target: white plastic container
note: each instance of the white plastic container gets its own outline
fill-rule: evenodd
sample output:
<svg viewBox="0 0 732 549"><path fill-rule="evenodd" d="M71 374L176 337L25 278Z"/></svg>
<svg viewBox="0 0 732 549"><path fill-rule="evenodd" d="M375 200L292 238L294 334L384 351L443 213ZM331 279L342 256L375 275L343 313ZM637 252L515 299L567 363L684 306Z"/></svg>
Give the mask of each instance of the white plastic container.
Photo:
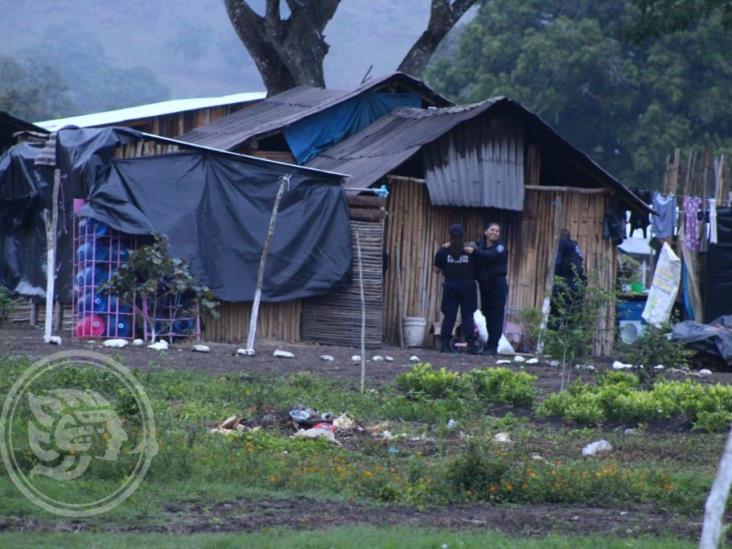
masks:
<svg viewBox="0 0 732 549"><path fill-rule="evenodd" d="M422 347L424 343L426 329L427 323L426 319L419 317L405 317L403 320L404 336L406 347Z"/></svg>

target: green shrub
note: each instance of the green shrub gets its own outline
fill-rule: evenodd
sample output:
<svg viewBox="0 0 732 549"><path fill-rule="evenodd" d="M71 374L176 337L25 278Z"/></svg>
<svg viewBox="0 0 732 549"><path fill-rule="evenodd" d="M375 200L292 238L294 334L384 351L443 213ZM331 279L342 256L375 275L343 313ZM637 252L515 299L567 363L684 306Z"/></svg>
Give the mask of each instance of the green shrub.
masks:
<svg viewBox="0 0 732 549"><path fill-rule="evenodd" d="M523 372L514 372L505 368L485 368L483 369L475 370L468 374L472 382L473 388L479 398L485 401L496 404L508 404L516 406L528 407L532 405L536 390L534 384L537 377Z"/></svg>
<svg viewBox="0 0 732 549"><path fill-rule="evenodd" d="M689 381L681 382L659 382L650 390L642 390L634 375L614 372L599 378L597 385L576 382L566 391L551 395L539 406L537 413L543 417L558 416L568 421L586 425L597 424L610 420L631 423L642 423L674 419L691 422L695 430L715 431L727 429L732 419L732 386L714 385L705 385Z"/></svg>
<svg viewBox="0 0 732 549"><path fill-rule="evenodd" d="M3 286L0 285L0 324L9 317L10 313L12 309L12 302L9 290L8 290Z"/></svg>
<svg viewBox="0 0 732 549"><path fill-rule="evenodd" d="M654 384L658 372L654 367L659 364L669 367L681 368L689 366L689 359L693 353L685 348L683 344L673 341L668 338L672 328L671 324L667 323L659 327L647 325L642 335L631 344L619 343L616 350L619 359L634 366L634 371L644 387L649 388Z"/></svg>
<svg viewBox="0 0 732 549"><path fill-rule="evenodd" d="M465 379L459 373L447 371L444 367L435 371L430 363L421 363L416 365L408 372L397 376L396 380L397 388L411 396L425 396L436 399L445 398L455 395L465 394L467 387Z"/></svg>

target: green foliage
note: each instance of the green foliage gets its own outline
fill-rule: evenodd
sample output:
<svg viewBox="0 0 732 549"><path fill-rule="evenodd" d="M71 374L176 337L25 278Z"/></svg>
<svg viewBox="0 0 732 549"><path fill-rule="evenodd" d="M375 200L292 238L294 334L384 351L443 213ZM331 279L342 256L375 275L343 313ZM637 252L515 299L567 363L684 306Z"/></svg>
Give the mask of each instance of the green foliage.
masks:
<svg viewBox="0 0 732 549"><path fill-rule="evenodd" d="M12 310L12 300L9 292L4 286L0 286L0 324L9 317Z"/></svg>
<svg viewBox="0 0 732 549"><path fill-rule="evenodd" d="M444 367L435 371L430 363L421 363L412 367L410 371L396 377L396 384L399 389L411 396L424 396L435 399L445 398L451 396L465 394L467 387L464 378L457 372L449 372Z"/></svg>
<svg viewBox="0 0 732 549"><path fill-rule="evenodd" d="M714 0L687 0L671 3L658 0L485 0L475 18L462 33L458 55L436 57L427 75L432 86L459 102L472 102L503 94L533 110L562 135L626 183L647 187L660 186L666 155L675 147L713 146L725 150L732 148L732 122L728 105L732 104L732 65L728 53L732 48L732 34L727 30L725 17L719 10L705 11L697 6L719 3ZM650 3L659 8L661 21L679 5L688 5L697 24L677 33L636 43L624 39L640 18L637 4ZM544 184L560 184L564 182L545 180ZM699 22L695 16L705 14Z"/></svg>
<svg viewBox="0 0 732 549"><path fill-rule="evenodd" d="M0 55L0 104L3 110L21 119L32 121L61 116L73 110L73 103L69 95L68 88L62 77L52 65L32 62L25 63L21 60Z"/></svg>
<svg viewBox="0 0 732 549"><path fill-rule="evenodd" d="M505 368L485 368L472 371L468 374L473 384L473 389L480 399L495 404L508 404L528 408L532 405L536 392L535 384L536 376L521 372L514 372Z"/></svg>
<svg viewBox="0 0 732 549"><path fill-rule="evenodd" d="M123 264L110 280L102 286L102 291L116 294L126 301L135 304L150 329L152 340L155 340L159 304L171 302L180 315L195 316L197 309L217 319L218 315L217 308L219 304L208 287L196 283L184 260L170 257L168 239L161 235L155 235L153 243L139 248L132 252L128 263Z"/></svg>
<svg viewBox="0 0 732 549"><path fill-rule="evenodd" d="M662 364L665 368L681 368L688 367L690 358L693 352L687 349L683 344L670 340L668 336L671 332L672 325L668 323L659 327L647 325L642 335L631 344L618 343L616 350L619 359L634 366L635 371L644 387L649 388L655 383L655 379L660 372L655 367Z"/></svg>
<svg viewBox="0 0 732 549"><path fill-rule="evenodd" d="M435 371L430 364L424 363L415 366L408 372L397 376L396 385L409 399L444 399L467 403L477 400L487 404L531 407L536 391L534 384L536 377L523 372L514 372L505 368L489 368L477 369L464 374L448 371L444 368Z"/></svg>
<svg viewBox="0 0 732 549"><path fill-rule="evenodd" d="M640 389L638 379L632 374L615 372L599 378L596 385L575 382L567 391L552 394L536 409L539 416L559 416L568 421L586 425L600 424L606 421L617 421L634 424L666 420L676 420L692 423L694 429L708 431L724 430L729 428L732 417L732 386L698 384L690 381L680 382L659 381L649 390Z"/></svg>

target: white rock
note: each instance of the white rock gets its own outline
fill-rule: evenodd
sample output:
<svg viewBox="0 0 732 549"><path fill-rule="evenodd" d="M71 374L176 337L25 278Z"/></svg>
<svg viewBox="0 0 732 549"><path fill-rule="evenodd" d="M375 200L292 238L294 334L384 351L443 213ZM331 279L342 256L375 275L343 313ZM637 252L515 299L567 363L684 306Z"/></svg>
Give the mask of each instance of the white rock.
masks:
<svg viewBox="0 0 732 549"><path fill-rule="evenodd" d="M292 352L286 351L280 349L276 349L273 353L273 357L280 358L294 359L296 357L295 356Z"/></svg>
<svg viewBox="0 0 732 549"><path fill-rule="evenodd" d="M702 369L699 371L699 375L702 376L711 376L712 374L712 372L710 370L706 369Z"/></svg>
<svg viewBox="0 0 732 549"><path fill-rule="evenodd" d="M496 364L499 365L511 364L512 362L511 360L505 359L501 359L496 361Z"/></svg>
<svg viewBox="0 0 732 549"><path fill-rule="evenodd" d="M380 355L374 355L371 360L374 362L379 362L384 361L384 357Z"/></svg>
<svg viewBox="0 0 732 549"><path fill-rule="evenodd" d="M387 355L384 357L386 362L394 362L394 358L390 356Z"/></svg>
<svg viewBox="0 0 732 549"><path fill-rule="evenodd" d="M356 363L360 363L362 358L361 357L360 355L352 355L351 360L352 362Z"/></svg>
<svg viewBox="0 0 732 549"><path fill-rule="evenodd" d="M624 430L624 434L627 435L633 435L637 433L638 431L637 429L631 428L627 428L625 429Z"/></svg>
<svg viewBox="0 0 732 549"><path fill-rule="evenodd" d="M255 350L253 349L238 348L236 352L237 355L242 356L255 356Z"/></svg>
<svg viewBox="0 0 732 549"><path fill-rule="evenodd" d="M534 365L539 363L539 359L535 357L534 358L528 359L525 364Z"/></svg>
<svg viewBox="0 0 732 549"><path fill-rule="evenodd" d="M123 348L128 345L128 341L124 339L108 339L103 342L103 347L114 348Z"/></svg>
<svg viewBox="0 0 732 549"><path fill-rule="evenodd" d="M589 364L577 364L576 363L575 368L579 370L586 370L593 371L596 369L593 365Z"/></svg>
<svg viewBox="0 0 732 549"><path fill-rule="evenodd" d="M207 353L210 352L210 347L206 345L200 344L196 344L192 346L192 351L195 352Z"/></svg>
<svg viewBox="0 0 732 549"><path fill-rule="evenodd" d="M549 363L550 366L555 367L559 366L561 364L559 360L551 360Z"/></svg>
<svg viewBox="0 0 732 549"><path fill-rule="evenodd" d="M518 363L522 363L526 361L526 360L523 356L519 355L516 355L514 358L514 362Z"/></svg>
<svg viewBox="0 0 732 549"><path fill-rule="evenodd" d="M545 462L546 460L540 455L535 453L531 455L531 459L537 461L541 461Z"/></svg>
<svg viewBox="0 0 732 549"><path fill-rule="evenodd" d="M632 369L634 365L630 364L626 364L616 360L616 361L613 362L612 367L615 370L621 370Z"/></svg>
<svg viewBox="0 0 732 549"><path fill-rule="evenodd" d="M44 335L44 342L48 344L58 345L58 346L62 345L62 338L59 336L53 336L45 337Z"/></svg>
<svg viewBox="0 0 732 549"><path fill-rule="evenodd" d="M613 451L613 449L611 445L608 441L604 440L600 440L591 443L585 446L582 450L582 456L595 456L596 454Z"/></svg>
<svg viewBox="0 0 732 549"><path fill-rule="evenodd" d="M502 443L512 443L509 433L504 432L500 432L495 435L493 439L495 442Z"/></svg>
<svg viewBox="0 0 732 549"><path fill-rule="evenodd" d="M394 438L394 436L390 431L386 430L385 430L377 435L381 438L385 440L390 440Z"/></svg>
<svg viewBox="0 0 732 549"><path fill-rule="evenodd" d="M409 357L409 361L413 363L421 362L420 361L419 356L413 355Z"/></svg>
<svg viewBox="0 0 732 549"><path fill-rule="evenodd" d="M454 429L458 426L458 422L453 419L450 419L447 423L446 427L447 427L448 430L452 430Z"/></svg>
<svg viewBox="0 0 732 549"><path fill-rule="evenodd" d="M659 364L654 367L654 370L659 371L661 371L665 369L665 366L661 364Z"/></svg>
<svg viewBox="0 0 732 549"><path fill-rule="evenodd" d="M149 349L159 351L163 351L168 350L169 346L167 341L163 340L161 340L147 346Z"/></svg>
<svg viewBox="0 0 732 549"><path fill-rule="evenodd" d="M324 354L325 355L320 355L320 358L321 360L330 362L334 361L334 357L330 355Z"/></svg>
<svg viewBox="0 0 732 549"><path fill-rule="evenodd" d="M143 346L144 344L144 340L140 339L134 339L132 344L134 345L132 346Z"/></svg>

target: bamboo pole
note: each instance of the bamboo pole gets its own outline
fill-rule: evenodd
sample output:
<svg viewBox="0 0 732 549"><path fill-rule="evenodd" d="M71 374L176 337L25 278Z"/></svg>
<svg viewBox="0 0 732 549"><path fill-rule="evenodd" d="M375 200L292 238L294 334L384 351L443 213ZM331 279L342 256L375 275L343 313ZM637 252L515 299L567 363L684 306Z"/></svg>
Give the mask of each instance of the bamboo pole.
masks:
<svg viewBox="0 0 732 549"><path fill-rule="evenodd" d="M48 209L44 209L43 215L46 232L47 253L46 284L46 298L44 332L44 342L49 343L53 341L53 309L55 294L57 231L58 219L58 200L60 184L60 169L54 169L54 180L52 192L52 203L50 217Z"/></svg>
<svg viewBox="0 0 732 549"><path fill-rule="evenodd" d="M705 504L705 512L699 549L715 549L720 546L724 514L728 497L732 483L732 429L728 435L725 447L719 463L717 474L714 481Z"/></svg>
<svg viewBox="0 0 732 549"><path fill-rule="evenodd" d="M280 185L275 200L264 245L259 267L257 278L257 282L250 320L249 330L247 340L246 352L247 356L254 356L255 352L254 346L261 296L264 274L270 246L276 223L280 203L285 191L286 186L289 186L291 174L284 174L280 180Z"/></svg>
<svg viewBox="0 0 732 549"><path fill-rule="evenodd" d="M404 314L404 308L401 284L401 264L400 243L397 241L396 248L396 270L395 274L396 278L397 300L397 317L399 344L401 348L405 348L403 320Z"/></svg>
<svg viewBox="0 0 732 549"><path fill-rule="evenodd" d="M361 305L361 331L360 335L361 367L360 390L363 395L365 388L365 346L366 324L366 309L364 292L362 254L361 251L360 236L357 230L355 234L359 275L360 301Z"/></svg>

